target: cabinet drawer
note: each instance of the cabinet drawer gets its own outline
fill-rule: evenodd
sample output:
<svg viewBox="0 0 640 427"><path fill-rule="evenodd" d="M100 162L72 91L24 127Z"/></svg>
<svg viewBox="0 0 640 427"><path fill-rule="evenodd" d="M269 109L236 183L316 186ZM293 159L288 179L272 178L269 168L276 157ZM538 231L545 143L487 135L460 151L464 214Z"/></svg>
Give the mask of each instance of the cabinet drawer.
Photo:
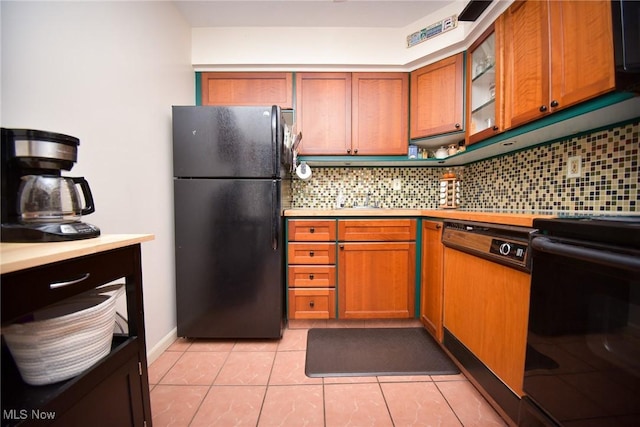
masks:
<svg viewBox="0 0 640 427"><path fill-rule="evenodd" d="M288 277L289 287L312 287L316 288L321 287L335 287L335 266L326 266L289 266L288 271Z"/></svg>
<svg viewBox="0 0 640 427"><path fill-rule="evenodd" d="M134 274L136 254L140 247L130 246L58 262L2 275L2 323L4 324L35 310L108 282ZM23 296L29 294L29 299Z"/></svg>
<svg viewBox="0 0 640 427"><path fill-rule="evenodd" d="M335 318L335 289L290 289L288 294L289 296L289 319L324 319Z"/></svg>
<svg viewBox="0 0 640 427"><path fill-rule="evenodd" d="M292 242L288 244L288 264L311 264L315 265L330 264L335 264L336 255L335 250L335 243L306 243Z"/></svg>
<svg viewBox="0 0 640 427"><path fill-rule="evenodd" d="M288 223L288 237L289 241L335 241L336 235L336 220L290 220Z"/></svg>
<svg viewBox="0 0 640 427"><path fill-rule="evenodd" d="M340 220L338 223L338 235L340 241L413 241L416 237L416 219L395 219L373 220L366 220Z"/></svg>

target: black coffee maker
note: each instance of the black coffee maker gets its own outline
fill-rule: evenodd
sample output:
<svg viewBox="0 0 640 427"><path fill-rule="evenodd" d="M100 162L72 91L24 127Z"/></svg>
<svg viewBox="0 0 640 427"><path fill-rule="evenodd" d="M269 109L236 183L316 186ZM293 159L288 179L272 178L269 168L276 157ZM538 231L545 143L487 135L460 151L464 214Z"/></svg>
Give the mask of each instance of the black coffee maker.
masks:
<svg viewBox="0 0 640 427"><path fill-rule="evenodd" d="M95 208L92 195L87 181L81 177L65 177L60 174L62 170L70 171L76 161L79 139L63 134L34 130L1 128L1 242L42 242L65 241L92 238L100 235L100 230L95 226L80 221L81 216L94 212Z"/></svg>

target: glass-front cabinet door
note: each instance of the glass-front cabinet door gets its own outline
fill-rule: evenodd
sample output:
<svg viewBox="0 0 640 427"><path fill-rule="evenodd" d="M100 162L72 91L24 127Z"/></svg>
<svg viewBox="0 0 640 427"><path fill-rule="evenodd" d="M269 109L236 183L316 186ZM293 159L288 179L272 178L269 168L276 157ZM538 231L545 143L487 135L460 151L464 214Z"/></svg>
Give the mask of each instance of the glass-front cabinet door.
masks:
<svg viewBox="0 0 640 427"><path fill-rule="evenodd" d="M467 92L468 96L467 103L467 144L472 144L497 134L502 130L503 122L502 92L503 82L501 71L501 49L498 29L500 24L499 20L491 27L470 47L467 72Z"/></svg>

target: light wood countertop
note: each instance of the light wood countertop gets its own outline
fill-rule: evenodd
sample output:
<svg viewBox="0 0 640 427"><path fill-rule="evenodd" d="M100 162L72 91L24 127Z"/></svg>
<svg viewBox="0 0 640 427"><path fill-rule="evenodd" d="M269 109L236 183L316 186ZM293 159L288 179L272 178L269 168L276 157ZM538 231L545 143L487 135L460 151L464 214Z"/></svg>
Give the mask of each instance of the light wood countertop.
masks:
<svg viewBox="0 0 640 427"><path fill-rule="evenodd" d="M553 217L553 215L528 213L502 213L465 211L450 209L370 209L348 208L346 209L291 209L285 210L284 216L289 218L302 217L389 217L409 216L428 218L453 219L492 223L519 226L531 227L534 218Z"/></svg>
<svg viewBox="0 0 640 427"><path fill-rule="evenodd" d="M26 243L0 243L0 273L3 274L73 258L127 246L153 240L155 236L151 234L107 234L95 238L62 242Z"/></svg>

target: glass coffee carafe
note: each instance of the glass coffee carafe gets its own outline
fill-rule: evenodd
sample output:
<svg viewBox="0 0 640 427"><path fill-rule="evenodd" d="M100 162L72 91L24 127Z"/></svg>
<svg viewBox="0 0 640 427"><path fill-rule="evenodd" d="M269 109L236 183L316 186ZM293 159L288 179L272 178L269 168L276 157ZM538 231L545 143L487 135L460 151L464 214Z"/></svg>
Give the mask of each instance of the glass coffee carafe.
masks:
<svg viewBox="0 0 640 427"><path fill-rule="evenodd" d="M65 177L53 175L28 175L22 176L18 196L18 211L21 222L26 224L47 223L69 223L79 221L83 215L92 214L95 210L92 194L88 182L82 177Z"/></svg>

